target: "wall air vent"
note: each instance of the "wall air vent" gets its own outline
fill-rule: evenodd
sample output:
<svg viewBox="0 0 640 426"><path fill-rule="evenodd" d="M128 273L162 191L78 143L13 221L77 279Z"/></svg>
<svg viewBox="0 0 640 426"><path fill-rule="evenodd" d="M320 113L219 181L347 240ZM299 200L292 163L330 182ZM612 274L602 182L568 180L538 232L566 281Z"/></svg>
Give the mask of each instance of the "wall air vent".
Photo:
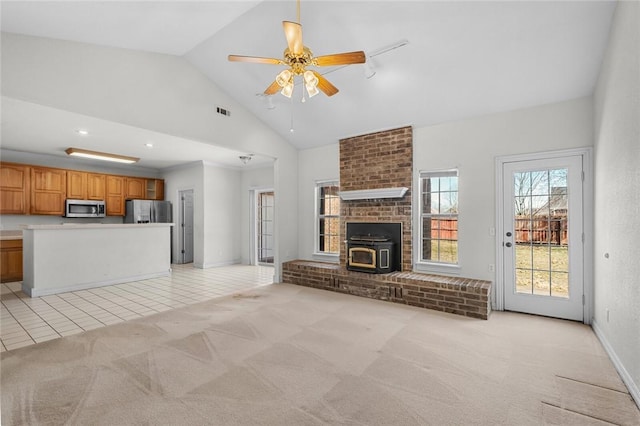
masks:
<svg viewBox="0 0 640 426"><path fill-rule="evenodd" d="M228 109L223 108L219 107L217 107L217 113L221 114L222 115L226 115L224 116L230 117L231 113Z"/></svg>

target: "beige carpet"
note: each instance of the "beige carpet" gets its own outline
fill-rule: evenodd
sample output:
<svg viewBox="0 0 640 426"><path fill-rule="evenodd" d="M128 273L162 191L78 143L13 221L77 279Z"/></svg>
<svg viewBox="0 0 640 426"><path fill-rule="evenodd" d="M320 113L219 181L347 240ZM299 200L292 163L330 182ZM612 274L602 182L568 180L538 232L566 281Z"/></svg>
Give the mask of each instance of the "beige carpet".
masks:
<svg viewBox="0 0 640 426"><path fill-rule="evenodd" d="M275 284L248 292L8 352L1 354L2 425L131 425L312 425L329 424L352 425L496 425L574 424L579 425L640 424L640 414L591 329L578 323L510 313L493 313L488 322L389 303L285 284Z"/></svg>

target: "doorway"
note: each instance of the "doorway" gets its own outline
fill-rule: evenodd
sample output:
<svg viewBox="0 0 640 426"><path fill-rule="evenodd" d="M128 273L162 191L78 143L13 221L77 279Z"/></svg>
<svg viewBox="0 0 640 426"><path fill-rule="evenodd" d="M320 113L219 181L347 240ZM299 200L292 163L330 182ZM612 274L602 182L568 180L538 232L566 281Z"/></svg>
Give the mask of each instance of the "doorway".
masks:
<svg viewBox="0 0 640 426"><path fill-rule="evenodd" d="M193 227L194 221L194 197L193 190L181 190L178 194L179 204L180 202L179 215L178 255L175 263L193 263L194 249L194 231Z"/></svg>
<svg viewBox="0 0 640 426"><path fill-rule="evenodd" d="M522 159L499 159L499 218L497 239L499 272L497 293L502 293L502 308L508 310L579 321L588 321L585 297L589 291L585 274L585 207L584 156L578 153L550 154Z"/></svg>
<svg viewBox="0 0 640 426"><path fill-rule="evenodd" d="M273 189L272 190L256 191L256 236L255 234L256 259L258 264L267 265L274 265L274 210L275 202Z"/></svg>

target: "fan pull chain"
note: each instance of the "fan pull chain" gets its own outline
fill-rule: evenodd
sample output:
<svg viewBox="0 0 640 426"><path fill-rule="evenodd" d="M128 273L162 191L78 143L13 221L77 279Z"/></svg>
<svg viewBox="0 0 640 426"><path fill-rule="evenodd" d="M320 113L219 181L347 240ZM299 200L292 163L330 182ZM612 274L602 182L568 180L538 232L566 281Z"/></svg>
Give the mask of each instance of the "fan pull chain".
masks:
<svg viewBox="0 0 640 426"><path fill-rule="evenodd" d="M300 0L297 0L297 23L301 24L300 17Z"/></svg>
<svg viewBox="0 0 640 426"><path fill-rule="evenodd" d="M290 99L290 103L291 103L290 107L291 113L290 132L293 133L294 131L294 125L293 104L293 95Z"/></svg>

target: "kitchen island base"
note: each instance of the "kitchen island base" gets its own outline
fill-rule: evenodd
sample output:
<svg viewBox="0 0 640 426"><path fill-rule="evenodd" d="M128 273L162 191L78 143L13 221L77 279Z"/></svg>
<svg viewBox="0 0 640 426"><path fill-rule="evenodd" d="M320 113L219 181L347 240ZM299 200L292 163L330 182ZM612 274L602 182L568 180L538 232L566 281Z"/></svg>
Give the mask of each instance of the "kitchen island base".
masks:
<svg viewBox="0 0 640 426"><path fill-rule="evenodd" d="M22 291L31 297L43 296L165 276L171 273L170 234L172 223L153 223L151 224L90 224L28 225L23 227L23 278Z"/></svg>

